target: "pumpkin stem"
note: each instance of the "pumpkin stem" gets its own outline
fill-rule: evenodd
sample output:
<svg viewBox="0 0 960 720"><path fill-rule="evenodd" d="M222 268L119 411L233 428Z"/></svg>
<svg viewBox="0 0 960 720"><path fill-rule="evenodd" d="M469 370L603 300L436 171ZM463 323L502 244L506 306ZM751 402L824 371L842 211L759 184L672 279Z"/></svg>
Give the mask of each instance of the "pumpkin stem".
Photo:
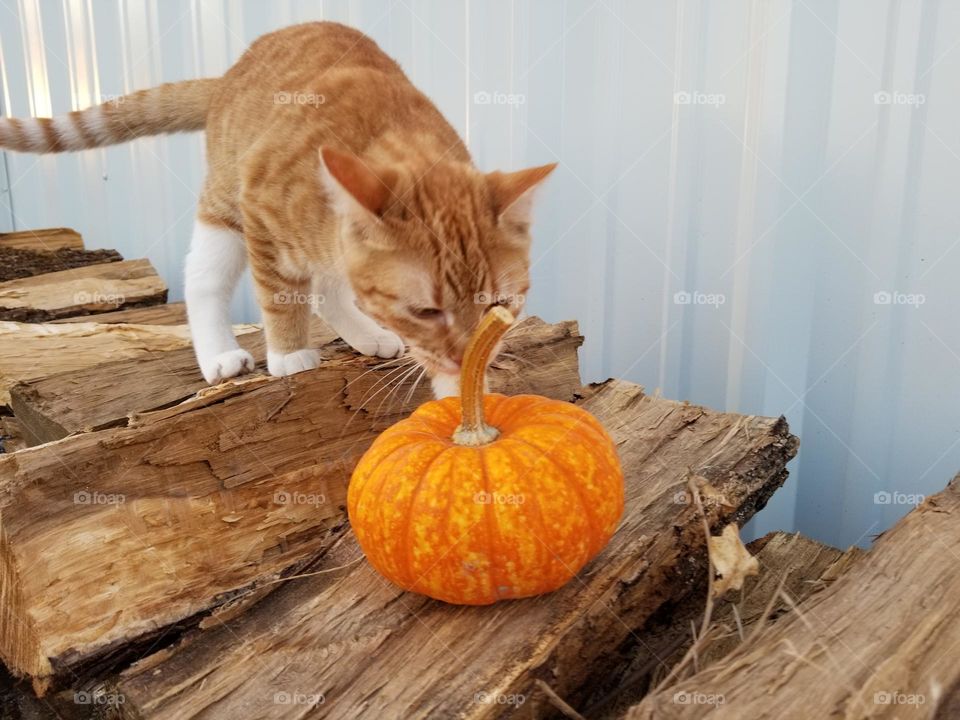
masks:
<svg viewBox="0 0 960 720"><path fill-rule="evenodd" d="M516 319L507 309L501 306L494 306L484 314L465 351L461 374L461 394L462 416L461 423L453 435L453 441L459 445L478 446L491 442L499 436L499 431L485 422L483 400L485 373L492 352L505 333Z"/></svg>

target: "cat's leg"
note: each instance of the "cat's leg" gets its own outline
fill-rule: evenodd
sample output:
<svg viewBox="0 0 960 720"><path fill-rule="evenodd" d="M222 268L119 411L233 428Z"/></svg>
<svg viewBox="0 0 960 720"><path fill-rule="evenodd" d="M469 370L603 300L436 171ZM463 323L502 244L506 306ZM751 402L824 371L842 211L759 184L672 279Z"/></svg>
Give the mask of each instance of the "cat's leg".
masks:
<svg viewBox="0 0 960 720"><path fill-rule="evenodd" d="M332 275L322 275L314 280L314 287L323 300L317 304L317 309L324 319L341 338L354 349L365 355L386 358L393 358L403 354L404 344L401 338L394 333L383 328L358 308L355 301L355 294L347 281Z"/></svg>
<svg viewBox="0 0 960 720"><path fill-rule="evenodd" d="M246 263L246 252L241 234L225 226L211 223L198 218L195 223L190 249L185 262L185 295L190 331L198 363L205 380L211 385L254 369L254 360L250 353L240 348L233 334L229 311L233 291Z"/></svg>
<svg viewBox="0 0 960 720"><path fill-rule="evenodd" d="M282 271L273 250L273 243L264 240L264 235L248 234L247 243L257 300L261 310L267 347L267 364L270 375L285 376L319 367L321 358L319 351L309 347L310 282L308 277L297 277Z"/></svg>

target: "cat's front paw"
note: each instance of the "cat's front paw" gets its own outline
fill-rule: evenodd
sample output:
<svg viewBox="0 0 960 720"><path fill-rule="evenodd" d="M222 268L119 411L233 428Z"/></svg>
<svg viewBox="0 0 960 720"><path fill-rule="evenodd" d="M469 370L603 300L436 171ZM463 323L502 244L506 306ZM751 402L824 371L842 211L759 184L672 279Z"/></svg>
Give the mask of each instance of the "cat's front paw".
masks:
<svg viewBox="0 0 960 720"><path fill-rule="evenodd" d="M268 372L274 376L286 376L308 370L314 369L319 366L321 358L319 351L312 349L303 349L288 353L267 352L267 358Z"/></svg>
<svg viewBox="0 0 960 720"><path fill-rule="evenodd" d="M403 354L405 347L401 338L392 332L384 330L376 334L357 334L343 337L344 341L354 349L364 355L385 358L394 358Z"/></svg>
<svg viewBox="0 0 960 720"><path fill-rule="evenodd" d="M255 364L254 357L248 352L239 348L220 353L209 358L200 360L200 368L206 382L212 385L218 384L224 380L254 370Z"/></svg>

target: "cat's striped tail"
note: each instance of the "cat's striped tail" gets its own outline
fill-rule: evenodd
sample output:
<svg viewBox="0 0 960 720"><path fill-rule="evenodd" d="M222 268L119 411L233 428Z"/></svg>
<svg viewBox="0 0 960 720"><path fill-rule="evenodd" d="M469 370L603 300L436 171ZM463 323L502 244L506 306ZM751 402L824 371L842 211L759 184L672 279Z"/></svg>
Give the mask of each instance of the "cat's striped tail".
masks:
<svg viewBox="0 0 960 720"><path fill-rule="evenodd" d="M51 153L79 150L115 144L138 137L203 129L206 124L208 107L220 79L203 79L165 84L119 97L81 111L76 111L53 118L0 118L0 149L34 153Z"/></svg>

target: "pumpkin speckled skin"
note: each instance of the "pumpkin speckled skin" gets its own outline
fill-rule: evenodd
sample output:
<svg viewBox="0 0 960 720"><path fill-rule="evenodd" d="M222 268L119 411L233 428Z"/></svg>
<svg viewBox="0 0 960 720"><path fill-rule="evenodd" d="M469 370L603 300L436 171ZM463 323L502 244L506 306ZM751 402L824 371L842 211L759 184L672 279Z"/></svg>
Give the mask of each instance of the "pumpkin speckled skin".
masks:
<svg viewBox="0 0 960 720"><path fill-rule="evenodd" d="M476 605L546 593L561 587L604 547L616 529L623 510L624 494L622 474L615 446L600 423L590 413L572 404L529 395L509 396L492 394L482 397L487 423L501 432L497 439L477 447L458 445L451 439L461 419L460 397L428 402L380 435L356 467L348 490L348 508L352 527L369 561L379 572L399 586L450 603Z"/></svg>

